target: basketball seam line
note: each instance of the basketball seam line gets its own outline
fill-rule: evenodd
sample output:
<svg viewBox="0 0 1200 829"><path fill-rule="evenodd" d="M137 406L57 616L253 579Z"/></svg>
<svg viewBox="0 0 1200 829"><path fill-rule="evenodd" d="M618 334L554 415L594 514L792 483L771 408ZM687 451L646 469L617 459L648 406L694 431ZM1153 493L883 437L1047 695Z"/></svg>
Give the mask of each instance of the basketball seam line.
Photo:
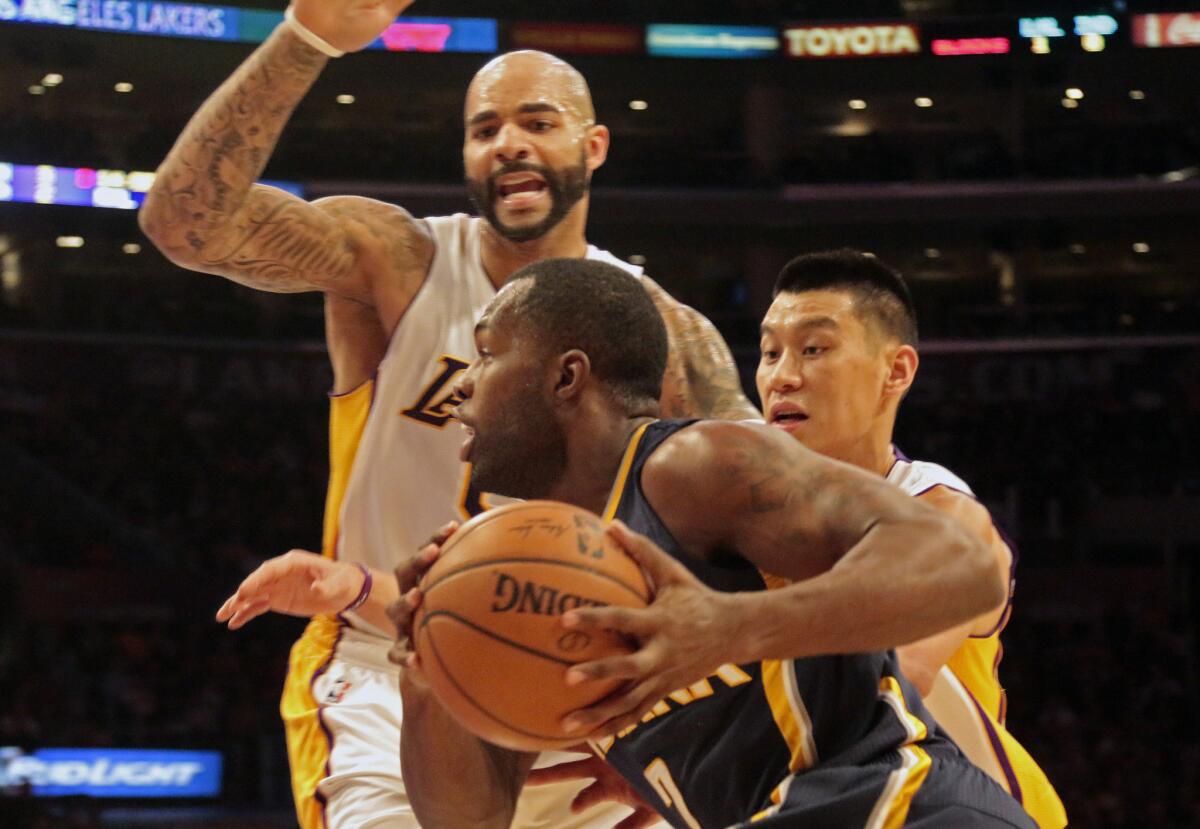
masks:
<svg viewBox="0 0 1200 829"><path fill-rule="evenodd" d="M450 670L443 659L431 633L427 633L429 643L434 655L442 669L442 673L461 695L475 708L485 716L505 728L528 737L561 743L563 747L579 741L575 738L554 736L541 734L524 729L504 721L484 707L469 693L462 686ZM436 613L457 618L454 614L447 611L437 611ZM465 623L475 628L468 620L459 619ZM528 650L516 643L512 643L523 650ZM504 642L503 637L496 637Z"/></svg>
<svg viewBox="0 0 1200 829"><path fill-rule="evenodd" d="M422 629L427 627L431 618L438 616L446 616L460 622L477 632L532 655L569 667L578 663L550 655L524 644L508 638L491 630L485 628L462 616L450 610L435 610L425 614L420 625ZM430 641L432 645L432 633Z"/></svg>

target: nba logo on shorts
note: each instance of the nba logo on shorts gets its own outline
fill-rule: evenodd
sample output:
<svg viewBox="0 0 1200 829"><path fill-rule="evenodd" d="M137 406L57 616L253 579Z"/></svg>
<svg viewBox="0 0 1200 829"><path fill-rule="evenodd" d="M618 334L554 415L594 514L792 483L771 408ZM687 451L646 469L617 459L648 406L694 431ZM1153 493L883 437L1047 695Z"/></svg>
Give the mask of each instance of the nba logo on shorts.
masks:
<svg viewBox="0 0 1200 829"><path fill-rule="evenodd" d="M325 701L328 704L333 704L340 703L344 698L351 686L351 682L344 677L338 677L332 684L326 696Z"/></svg>

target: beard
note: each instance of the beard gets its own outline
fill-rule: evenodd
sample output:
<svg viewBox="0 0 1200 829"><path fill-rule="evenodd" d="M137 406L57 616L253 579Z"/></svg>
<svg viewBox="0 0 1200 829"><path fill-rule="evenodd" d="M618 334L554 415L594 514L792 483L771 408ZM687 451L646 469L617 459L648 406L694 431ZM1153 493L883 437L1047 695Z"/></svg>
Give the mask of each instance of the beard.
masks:
<svg viewBox="0 0 1200 829"><path fill-rule="evenodd" d="M485 218L494 229L507 240L520 243L540 238L560 223L589 189L585 156L582 152L578 165L556 171L546 166L518 161L507 164L483 181L467 178L468 196L476 211ZM495 205L498 194L496 180L501 176L516 172L535 172L544 178L551 201L551 208L542 220L532 225L517 227L503 224L498 217Z"/></svg>
<svg viewBox="0 0 1200 829"><path fill-rule="evenodd" d="M517 394L503 407L501 416L490 418L486 425L477 424L471 454L471 483L477 490L525 500L546 497L555 483L561 478L567 464L567 443L565 431L556 418L549 404L537 396L535 389L529 389L527 394Z"/></svg>

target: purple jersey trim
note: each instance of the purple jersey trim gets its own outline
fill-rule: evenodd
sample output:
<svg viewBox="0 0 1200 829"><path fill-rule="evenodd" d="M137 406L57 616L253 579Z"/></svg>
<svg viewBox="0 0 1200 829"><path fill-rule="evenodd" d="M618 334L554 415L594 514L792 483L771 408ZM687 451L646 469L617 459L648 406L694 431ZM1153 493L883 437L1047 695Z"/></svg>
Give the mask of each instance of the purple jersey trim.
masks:
<svg viewBox="0 0 1200 829"><path fill-rule="evenodd" d="M334 744L334 736L332 732L324 721L322 709L318 700L317 715L318 723L328 742L328 754L324 770L324 778L331 777L331 763ZM328 669L335 657L338 645L342 636L342 629L340 627L328 657L317 670L310 681L310 692L316 701L315 688L315 683ZM327 808L327 800L320 790L319 782L314 791L314 799L321 805L322 821L323 825L328 827Z"/></svg>
<svg viewBox="0 0 1200 829"><path fill-rule="evenodd" d="M976 708L986 731L994 753L1002 768L1012 796L1017 802L1023 806L1023 793L1016 775L998 734L995 730L980 704L964 683L963 689Z"/></svg>

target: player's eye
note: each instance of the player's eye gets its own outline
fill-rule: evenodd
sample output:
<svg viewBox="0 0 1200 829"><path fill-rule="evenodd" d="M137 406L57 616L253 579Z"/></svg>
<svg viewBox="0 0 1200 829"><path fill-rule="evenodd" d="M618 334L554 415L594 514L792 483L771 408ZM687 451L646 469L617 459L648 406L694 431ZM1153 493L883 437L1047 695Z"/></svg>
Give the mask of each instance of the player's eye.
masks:
<svg viewBox="0 0 1200 829"><path fill-rule="evenodd" d="M551 121L540 119L531 123L531 129L538 132L543 132L551 129L554 125Z"/></svg>
<svg viewBox="0 0 1200 829"><path fill-rule="evenodd" d="M474 134L474 138L484 140L493 137L497 131L493 125L476 130Z"/></svg>
<svg viewBox="0 0 1200 829"><path fill-rule="evenodd" d="M825 346L810 345L805 347L802 353L806 356L817 356L827 350Z"/></svg>

